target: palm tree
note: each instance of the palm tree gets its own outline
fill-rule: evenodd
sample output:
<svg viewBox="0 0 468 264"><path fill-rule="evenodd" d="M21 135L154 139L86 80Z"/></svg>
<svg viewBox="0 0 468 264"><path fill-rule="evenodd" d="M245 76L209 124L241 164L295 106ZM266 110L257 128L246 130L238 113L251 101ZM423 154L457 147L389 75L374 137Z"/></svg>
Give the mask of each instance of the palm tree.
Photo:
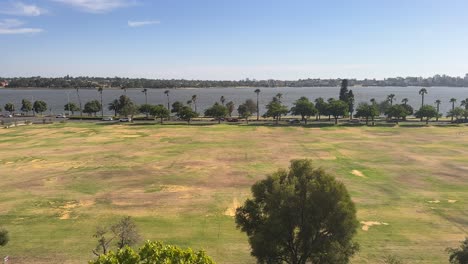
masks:
<svg viewBox="0 0 468 264"><path fill-rule="evenodd" d="M145 95L145 104L148 104L147 95L148 90L145 88L142 90L142 93L146 94Z"/></svg>
<svg viewBox="0 0 468 264"><path fill-rule="evenodd" d="M464 107L465 107L466 110L468 110L468 98L466 98L466 99L461 101L461 105L459 106Z"/></svg>
<svg viewBox="0 0 468 264"><path fill-rule="evenodd" d="M222 103L223 107L226 100L224 96L221 96L220 99L221 105Z"/></svg>
<svg viewBox="0 0 468 264"><path fill-rule="evenodd" d="M79 92L79 86L77 86L75 87L79 103L80 111L80 117L82 117L82 104Z"/></svg>
<svg viewBox="0 0 468 264"><path fill-rule="evenodd" d="M424 88L423 88L419 90L419 94L422 96L422 100L421 109L424 105L424 95L428 93L426 89ZM423 117L422 119L422 116L420 120L422 121Z"/></svg>
<svg viewBox="0 0 468 264"><path fill-rule="evenodd" d="M404 98L404 100L403 98L401 102L405 105L407 105L408 101L409 101L408 98Z"/></svg>
<svg viewBox="0 0 468 264"><path fill-rule="evenodd" d="M194 109L196 113L197 111L197 106L196 102L197 98L197 95L192 95L192 97L191 101L192 101L194 105Z"/></svg>
<svg viewBox="0 0 468 264"><path fill-rule="evenodd" d="M450 101L451 104L452 102L452 113L454 110L455 106L456 98L451 98ZM451 121L452 123L453 121L453 116L452 114Z"/></svg>
<svg viewBox="0 0 468 264"><path fill-rule="evenodd" d="M170 102L169 95L170 91L169 90L165 90L164 93L165 95L166 93L167 99L167 109L170 110Z"/></svg>
<svg viewBox="0 0 468 264"><path fill-rule="evenodd" d="M99 94L100 92L100 96L101 110L101 117L103 117L103 108L104 110L103 105L103 90L102 86L99 86L98 89Z"/></svg>
<svg viewBox="0 0 468 264"><path fill-rule="evenodd" d="M427 90L428 89L423 88L419 90L419 93L422 97L422 101L421 108L424 104L424 95L428 93Z"/></svg>
<svg viewBox="0 0 468 264"><path fill-rule="evenodd" d="M120 103L118 99L114 99L111 103L108 104L108 110L113 111L114 111L114 116L117 116L117 112L119 109L119 105Z"/></svg>
<svg viewBox="0 0 468 264"><path fill-rule="evenodd" d="M395 101L395 94L391 94L387 96L387 101L389 101L392 107L393 103L394 99Z"/></svg>
<svg viewBox="0 0 468 264"><path fill-rule="evenodd" d="M260 89L256 89L254 92L256 93L257 97L257 103L256 107L257 109L256 108L257 112L257 122L259 119L259 94L261 91Z"/></svg>
<svg viewBox="0 0 468 264"><path fill-rule="evenodd" d="M437 111L436 122L438 121L439 115L439 110L441 102L441 100L437 99L435 102L435 103L437 107Z"/></svg>

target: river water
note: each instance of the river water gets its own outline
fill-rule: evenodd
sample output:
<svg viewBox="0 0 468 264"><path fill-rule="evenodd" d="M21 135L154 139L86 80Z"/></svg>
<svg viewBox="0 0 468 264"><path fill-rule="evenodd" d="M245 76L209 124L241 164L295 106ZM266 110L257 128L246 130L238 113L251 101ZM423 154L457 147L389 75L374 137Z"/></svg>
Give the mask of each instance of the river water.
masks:
<svg viewBox="0 0 468 264"><path fill-rule="evenodd" d="M0 88L0 104L1 108L8 102L14 103L18 111L21 107L21 100L24 99L45 101L53 114L64 113L63 109L69 98L70 102L75 102L78 106L77 90L71 89L11 88ZM226 102L233 101L236 107L247 99L256 100L255 88L184 88L182 89L170 89L170 102L179 101L185 103L192 98L192 95L197 95L197 110L201 113L215 102L222 96L226 97ZM337 98L339 93L339 87L302 87L298 88L286 87L260 88L260 104L261 112L265 112L264 107L277 93L282 93L282 102L289 107L301 96L305 96L312 100L322 96L325 100L331 97ZM418 93L421 87L349 87L353 91L357 103L374 98L378 101L385 100L388 94L396 94L396 102L400 103L403 98L408 98L410 103L416 110L421 104L421 97ZM425 96L425 104L433 104L439 98L442 102L439 110L444 114L451 108L450 98L456 98L458 106L460 101L468 98L468 87L429 87ZM167 105L167 98L163 89L148 89L148 103ZM106 114L113 113L107 110L108 103L125 93L120 89L104 89L103 98ZM80 89L79 91L83 106L89 100L99 99L99 94L96 89ZM141 89L127 89L126 95L139 105L145 103L145 96Z"/></svg>

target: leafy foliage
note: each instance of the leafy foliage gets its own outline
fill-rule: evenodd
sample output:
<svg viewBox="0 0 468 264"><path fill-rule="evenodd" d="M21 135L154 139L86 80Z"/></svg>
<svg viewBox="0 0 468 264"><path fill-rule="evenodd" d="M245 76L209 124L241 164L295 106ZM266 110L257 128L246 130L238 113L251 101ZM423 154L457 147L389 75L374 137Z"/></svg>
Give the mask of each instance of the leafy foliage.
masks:
<svg viewBox="0 0 468 264"><path fill-rule="evenodd" d="M46 111L47 110L47 106L46 102L39 100L34 102L33 107L34 112L38 113L42 113Z"/></svg>
<svg viewBox="0 0 468 264"><path fill-rule="evenodd" d="M14 112L15 110L15 105L12 103L6 103L4 107L6 111L10 112Z"/></svg>
<svg viewBox="0 0 468 264"><path fill-rule="evenodd" d="M33 107L32 103L30 103L32 102L26 99L22 99L22 104L21 111L24 112L28 112L32 111Z"/></svg>
<svg viewBox="0 0 468 264"><path fill-rule="evenodd" d="M216 102L214 105L209 108L205 110L205 116L213 117L215 118L220 122L222 118L226 117L228 115L228 111L227 107Z"/></svg>
<svg viewBox="0 0 468 264"><path fill-rule="evenodd" d="M407 110L406 109L403 105L397 104L398 105L393 105L386 110L385 114L386 114L388 118L396 118L397 123L401 118L405 118L408 114Z"/></svg>
<svg viewBox="0 0 468 264"><path fill-rule="evenodd" d="M75 111L79 111L80 110L78 106L74 103L71 102L64 105L64 111L68 111L72 112L72 114L73 116Z"/></svg>
<svg viewBox="0 0 468 264"><path fill-rule="evenodd" d="M379 113L377 105L373 104L364 103L360 103L358 106L357 111L355 115L357 117L361 117L366 119L366 124L368 124L368 121L370 117L373 121L375 117L379 115Z"/></svg>
<svg viewBox="0 0 468 264"><path fill-rule="evenodd" d="M272 117L278 124L279 119L281 116L286 114L290 111L288 109L284 104L283 106L277 97L274 97L270 103L266 105L267 111L264 115L264 117Z"/></svg>
<svg viewBox="0 0 468 264"><path fill-rule="evenodd" d="M311 160L292 160L289 171L281 170L254 184L251 189L253 198L246 201L243 206L236 210L236 222L238 227L247 234L252 249L251 254L257 258L258 263L289 263L293 264L318 263L348 263L349 259L357 251L358 246L352 239L356 233L358 225L355 207L344 185L336 180L322 169L313 167Z"/></svg>
<svg viewBox="0 0 468 264"><path fill-rule="evenodd" d="M176 115L181 119L188 122L190 124L191 119L197 117L198 115L197 113L192 110L189 106L182 106L179 110Z"/></svg>
<svg viewBox="0 0 468 264"><path fill-rule="evenodd" d="M467 264L468 262L468 238L465 238L465 240L461 242L461 244L459 248L447 248L446 250L449 254L449 260L451 264Z"/></svg>
<svg viewBox="0 0 468 264"><path fill-rule="evenodd" d="M416 110L415 116L419 118L426 118L426 125L430 119L433 118L438 117L439 115L439 114L435 107L430 105L423 105L417 112Z"/></svg>
<svg viewBox="0 0 468 264"><path fill-rule="evenodd" d="M98 259L88 262L91 264L160 264L164 263L197 264L214 264L214 261L203 251L199 251L195 252L191 249L182 249L176 246L164 244L160 242L154 242L148 241L136 252L131 248L127 246L115 252L109 252L98 257Z"/></svg>
<svg viewBox="0 0 468 264"><path fill-rule="evenodd" d="M0 246L6 246L4 245L8 244L9 240L9 234L8 230L4 229L5 228L0 228Z"/></svg>
<svg viewBox="0 0 468 264"><path fill-rule="evenodd" d="M84 113L88 113L89 115L94 114L95 116L97 112L101 111L102 107L101 103L97 100L93 100L91 101L86 103L83 110Z"/></svg>
<svg viewBox="0 0 468 264"><path fill-rule="evenodd" d="M165 118L169 118L170 117L170 113L168 109L162 105L160 104L161 105L151 106L151 107L149 111L150 115L154 117L155 118L160 118L161 122L161 124L163 123L163 119Z"/></svg>
<svg viewBox="0 0 468 264"><path fill-rule="evenodd" d="M317 110L314 105L309 99L305 97L302 97L295 102L294 101L294 105L291 109L291 113L294 115L300 115L302 119L302 120L306 120L306 117L308 117L316 115L318 111Z"/></svg>
<svg viewBox="0 0 468 264"><path fill-rule="evenodd" d="M328 108L328 112L329 114L334 116L335 120L335 124L339 123L338 122L338 118L341 116L345 116L349 108L349 105L345 102L341 100L333 100L329 103Z"/></svg>

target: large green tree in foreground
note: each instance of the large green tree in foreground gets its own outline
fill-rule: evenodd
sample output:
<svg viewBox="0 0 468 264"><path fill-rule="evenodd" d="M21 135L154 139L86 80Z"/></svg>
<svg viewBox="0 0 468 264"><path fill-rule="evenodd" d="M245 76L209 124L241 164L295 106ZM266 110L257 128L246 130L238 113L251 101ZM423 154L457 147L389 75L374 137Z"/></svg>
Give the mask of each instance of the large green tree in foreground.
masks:
<svg viewBox="0 0 468 264"><path fill-rule="evenodd" d="M9 235L8 230L4 229L5 228L0 228L0 246L5 246L9 241Z"/></svg>
<svg viewBox="0 0 468 264"><path fill-rule="evenodd" d="M415 116L422 119L425 118L426 120L426 124L428 124L429 120L432 118L438 117L439 115L439 114L435 107L430 105L425 105L422 107L417 111L416 110Z"/></svg>
<svg viewBox="0 0 468 264"><path fill-rule="evenodd" d="M216 102L214 105L209 108L205 110L204 115L207 116L212 117L218 120L218 123L220 123L222 119L226 117L228 115L228 111L227 107Z"/></svg>
<svg viewBox="0 0 468 264"><path fill-rule="evenodd" d="M468 264L468 238L465 238L465 239L461 244L459 248L447 248L447 252L449 253L449 260L451 264Z"/></svg>
<svg viewBox="0 0 468 264"><path fill-rule="evenodd" d="M214 261L203 251L199 251L195 252L191 249L182 249L176 246L166 245L160 242L154 242L148 241L137 251L127 246L115 252L112 251L106 254L101 255L95 260L88 262L91 264L214 264Z"/></svg>
<svg viewBox="0 0 468 264"><path fill-rule="evenodd" d="M248 235L251 248L251 254L257 258L258 263L277 263L300 264L310 263L319 264L335 264L348 263L350 258L358 250L358 245L352 240L356 232L358 225L355 207L344 185L322 169L314 167L310 160L292 160L290 170L280 170L253 185L251 190L253 198L246 201L236 212L236 222L238 227Z"/></svg>

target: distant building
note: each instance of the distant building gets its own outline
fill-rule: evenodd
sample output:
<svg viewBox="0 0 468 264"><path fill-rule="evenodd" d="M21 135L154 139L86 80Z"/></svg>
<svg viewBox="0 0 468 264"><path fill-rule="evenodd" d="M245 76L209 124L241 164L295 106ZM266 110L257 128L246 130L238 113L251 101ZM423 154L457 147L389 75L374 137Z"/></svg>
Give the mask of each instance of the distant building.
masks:
<svg viewBox="0 0 468 264"><path fill-rule="evenodd" d="M4 87L8 86L9 82L8 84L8 81L4 80L5 81L0 81L0 87Z"/></svg>

